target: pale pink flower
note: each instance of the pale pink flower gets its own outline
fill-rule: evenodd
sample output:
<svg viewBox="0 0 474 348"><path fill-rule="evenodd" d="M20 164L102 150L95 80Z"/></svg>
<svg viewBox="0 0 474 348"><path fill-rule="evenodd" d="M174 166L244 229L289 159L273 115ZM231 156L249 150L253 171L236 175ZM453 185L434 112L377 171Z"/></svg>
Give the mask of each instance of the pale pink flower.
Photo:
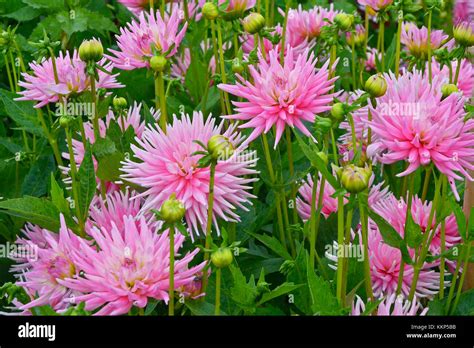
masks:
<svg viewBox="0 0 474 348"><path fill-rule="evenodd" d="M411 22L405 22L402 27L401 38L401 42L406 48L410 53L416 57L426 59L428 51L428 28L424 26L418 28L416 24ZM432 30L430 35L431 49L433 51L439 48L444 44L445 44L449 36L441 30Z"/></svg>
<svg viewBox="0 0 474 348"><path fill-rule="evenodd" d="M313 185L314 185L312 177L309 173L306 182L301 186L299 190L299 194L296 201L298 213L303 220L306 221L310 219L311 214L311 210ZM326 181L325 182L323 196L323 200L321 208L321 212L325 218L337 211L338 205L337 198L331 197L335 192L334 188ZM322 177L320 173L319 175L318 184L317 182L315 205L317 210L318 204Z"/></svg>
<svg viewBox="0 0 474 348"><path fill-rule="evenodd" d="M111 49L109 50L113 55L107 57L113 62L115 67L125 70L133 70L139 68L149 67L149 60L156 54L160 53L170 58L176 54L180 44L186 32L187 24L186 22L181 30L179 28L181 20L177 11L172 12L171 16L165 15L165 19L162 18L159 11L151 11L149 12L141 12L136 20L135 19L125 27L120 28L120 35L116 36L117 40L118 50Z"/></svg>
<svg viewBox="0 0 474 348"><path fill-rule="evenodd" d="M133 306L144 308L151 298L168 302L170 245L168 231L158 234L156 229L148 226L143 216L138 225L133 217L123 218L124 228L122 232L113 223L110 231L103 227L101 229L94 227L90 232L97 246L92 246L82 240L80 244L74 251L74 260L77 269L81 269L81 276L62 280L60 284L84 294L76 297L75 302L85 302L85 310L92 311L101 308L95 315L117 315L126 314ZM177 255L175 262L174 280L176 289L193 282L195 277L204 267L204 263L194 267L188 266L198 252L198 248L180 258L179 251L185 239L181 234L176 234L174 248Z"/></svg>
<svg viewBox="0 0 474 348"><path fill-rule="evenodd" d="M414 316L418 315L423 316L428 312L428 308L423 309L420 303L415 296L412 302L405 300L403 296L396 296L396 293L386 297L378 306L376 312L377 316ZM360 297L356 295L352 307L352 316L359 316L363 314L366 308L366 306Z"/></svg>
<svg viewBox="0 0 474 348"><path fill-rule="evenodd" d="M368 156L376 159L382 163L389 164L404 160L408 161L408 168L397 176L404 176L410 174L420 167L433 163L435 167L448 177L454 193L459 198L455 186L454 180L460 180L464 177L473 180L467 170L474 170L474 134L472 130L474 126L474 120L464 120L465 113L464 108L465 99L459 93L455 93L443 99L441 95L441 84L445 81L442 76L434 78L432 86L422 73L415 71L405 73L397 79L393 74L384 74L388 87L386 94L377 99L377 107L370 107L373 119L369 124L373 135L373 142L367 149Z"/></svg>
<svg viewBox="0 0 474 348"><path fill-rule="evenodd" d="M60 284L60 280L77 275L78 271L75 263L72 258L72 251L78 249L80 244L78 237L71 231L67 227L63 216L61 214L60 219L61 227L58 235L45 229L34 228L35 240L41 243L36 245L33 240L26 242L31 248L36 248L36 253L28 256L25 265L15 268L20 271L16 275L19 279L16 284L23 287L32 297L32 301L20 307L23 310L46 305L50 305L54 310L59 311L63 310L69 306L69 300L80 293L70 289L66 286ZM26 234L31 236L31 233Z"/></svg>
<svg viewBox="0 0 474 348"><path fill-rule="evenodd" d="M462 91L465 97L469 98L473 95L474 87L474 68L471 62L464 58L461 62L461 66L458 80L457 85L460 91ZM445 65L440 70L440 64L433 58L432 65L432 72L433 76L441 75L444 76L446 83L450 83L450 76L449 67ZM454 79L458 62L457 60L452 62L452 82Z"/></svg>
<svg viewBox="0 0 474 348"><path fill-rule="evenodd" d="M227 17L232 18L237 18L243 16L244 12L248 10L249 10L255 6L257 1L255 0L219 0L218 3L219 6L225 5L227 2L227 7L222 8L223 11Z"/></svg>
<svg viewBox="0 0 474 348"><path fill-rule="evenodd" d="M290 9L288 14L287 31L287 39L289 44L294 47L305 42L311 41L319 37L323 27L331 24L336 16L340 11L335 10L332 3L328 9L320 6L315 6L314 8L307 10L303 10L301 3L297 9Z"/></svg>
<svg viewBox="0 0 474 348"><path fill-rule="evenodd" d="M456 23L463 21L474 21L474 2L471 0L456 0L454 4L453 13L454 19L453 17L453 22Z"/></svg>
<svg viewBox="0 0 474 348"><path fill-rule="evenodd" d="M151 127L146 128L141 139L137 138L138 146L132 145L132 150L136 159L126 161L122 170L126 173L123 178L146 189L144 193L140 195L147 198L143 210L159 209L164 201L174 193L178 199L184 203L186 210L186 220L189 229L199 235L199 231L206 225L210 174L210 167L198 168L198 162L202 155L192 155L197 151L203 150L195 141L199 141L206 144L213 135L221 134L223 122L215 126L215 119L210 117L205 121L202 114L195 112L192 118L188 115L182 115L181 121L175 116L172 125L167 126L166 135L162 130ZM243 137L235 131L235 126L230 126L223 134L234 146L235 150L233 156L226 160L220 160L217 164L216 169L214 195L214 225L218 229L217 218L221 218L227 221L239 221L239 217L234 210L238 207L247 211L246 205L253 196L247 191L252 187L248 185L256 180L252 176L257 173L253 168L256 162L255 152L246 150L246 145L242 144Z"/></svg>
<svg viewBox="0 0 474 348"><path fill-rule="evenodd" d="M384 10L393 3L393 0L357 0L358 3L363 6L368 6L372 9L376 11Z"/></svg>
<svg viewBox="0 0 474 348"><path fill-rule="evenodd" d="M367 58L365 62L365 69L368 71L375 71L377 68L376 62L381 60L381 53L376 50L378 49L374 48L368 48L366 56L367 56Z"/></svg>
<svg viewBox="0 0 474 348"><path fill-rule="evenodd" d="M338 93L330 93L337 78L329 78L328 60L319 70L315 67L317 60L312 52L310 55L308 49L295 60L290 46L282 67L279 61L278 51L274 50L269 52L269 63L261 57L257 66L249 66L250 73L253 83L238 75L238 81L236 85L222 84L218 86L222 90L248 101L234 101L236 114L225 116L225 118L246 121L240 128L254 128L246 143L256 139L261 133L267 133L274 125L276 130L275 147L276 147L286 126L295 127L308 136L312 136L303 122L314 123L315 115L330 110L330 103Z"/></svg>
<svg viewBox="0 0 474 348"><path fill-rule="evenodd" d="M78 51L74 50L72 57L68 51L65 55L61 52L55 60L57 72L57 84L55 77L52 60L51 58L38 62L29 63L33 73L22 73L24 80L19 82L19 85L25 89L18 93L23 96L15 100L24 100L37 101L36 108L40 108L50 103L55 103L61 100L61 98L66 99L71 95L77 95L90 89L90 79L86 72L86 63L80 60L78 55ZM96 84L96 88L101 89L121 88L124 86L116 81L117 74L113 75L107 74L100 70L98 70L99 79ZM112 71L112 64L104 58L98 64L108 71Z"/></svg>

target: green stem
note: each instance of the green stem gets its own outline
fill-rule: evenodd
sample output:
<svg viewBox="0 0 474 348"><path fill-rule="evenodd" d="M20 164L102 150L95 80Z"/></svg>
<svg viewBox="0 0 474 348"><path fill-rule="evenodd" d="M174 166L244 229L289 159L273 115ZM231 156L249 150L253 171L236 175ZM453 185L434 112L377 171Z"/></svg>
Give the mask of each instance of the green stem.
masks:
<svg viewBox="0 0 474 348"><path fill-rule="evenodd" d="M399 73L400 60L401 44L401 35L403 23L403 10L399 10L398 13L398 17L397 38L396 46L395 67L395 75L398 79Z"/></svg>
<svg viewBox="0 0 474 348"><path fill-rule="evenodd" d="M187 0L183 0L183 4L185 17L186 22L190 21L189 20L189 15L188 4Z"/></svg>
<svg viewBox="0 0 474 348"><path fill-rule="evenodd" d="M457 85L460 73L461 64L462 62L462 57L464 56L464 52L458 59L456 68L455 77L453 84Z"/></svg>
<svg viewBox="0 0 474 348"><path fill-rule="evenodd" d="M471 251L472 243L468 242L466 255L464 257L463 271L460 278L458 287L454 303L452 308L450 311L450 315L452 315L455 311L459 302L462 290L463 285L467 271L467 268L469 263L469 259Z"/></svg>
<svg viewBox="0 0 474 348"><path fill-rule="evenodd" d="M338 200L338 205L337 218L338 224L337 228L338 242L338 253L337 276L337 287L336 291L337 297L341 305L344 305L345 301L343 297L342 289L344 264L344 257L342 256L343 252L340 252L339 248L344 248L344 206L343 197L339 195Z"/></svg>
<svg viewBox="0 0 474 348"><path fill-rule="evenodd" d="M169 277L169 303L168 312L169 316L174 316L174 268L175 264L174 235L175 231L174 230L174 226L169 227L170 252Z"/></svg>
<svg viewBox="0 0 474 348"><path fill-rule="evenodd" d="M81 233L81 237L85 237L84 227L84 223L79 203L79 199L78 184L76 176L77 172L76 162L75 159L72 142L72 137L70 128L65 129L70 159L70 172L72 183L72 189L73 197L75 204L76 215L78 220L80 235Z"/></svg>
<svg viewBox="0 0 474 348"><path fill-rule="evenodd" d="M379 29L380 42L381 62L381 67L383 73L385 70L385 49L384 45L385 45L384 41L385 29L385 23L383 19L382 19L380 23L380 31Z"/></svg>
<svg viewBox="0 0 474 348"><path fill-rule="evenodd" d="M265 133L262 133L261 137L262 139L264 152L267 165L272 185L276 185L276 178L272 163L268 141ZM281 203L279 193L275 192L276 199L277 219L280 235L280 240L282 244L286 247L286 240L281 208Z"/></svg>
<svg viewBox="0 0 474 348"><path fill-rule="evenodd" d="M162 0L161 2L160 11L161 17L164 18L165 8L165 0Z"/></svg>
<svg viewBox="0 0 474 348"><path fill-rule="evenodd" d="M15 63L12 52L10 51L9 50L9 55L12 66L13 76L14 83L15 89L15 91L19 91L18 82L17 71L16 73Z"/></svg>
<svg viewBox="0 0 474 348"><path fill-rule="evenodd" d="M167 119L167 109L164 83L163 72L159 72L156 77L156 86L159 98L160 110L160 117L159 121L160 127L164 133L165 131L166 133Z"/></svg>
<svg viewBox="0 0 474 348"><path fill-rule="evenodd" d="M427 194L428 191L431 174L432 172L431 167L426 168L426 172L423 186L421 200L424 201L425 201Z"/></svg>
<svg viewBox="0 0 474 348"><path fill-rule="evenodd" d="M431 8L428 12L428 32L427 36L428 36L427 43L428 69L428 73L430 85L432 82L432 61L431 57L432 55L431 40L431 36L432 16L432 12Z"/></svg>
<svg viewBox="0 0 474 348"><path fill-rule="evenodd" d="M454 293L456 287L457 279L459 274L462 261L460 260L464 259L464 254L466 251L464 247L463 248L461 253L460 253L456 262L456 266L454 274L453 273L450 289L449 291L445 309L445 312L448 313L450 312L450 308Z"/></svg>
<svg viewBox="0 0 474 348"><path fill-rule="evenodd" d="M313 179L313 183L311 203L310 224L311 228L310 241L310 248L309 259L310 269L314 269L315 260L316 238L316 200L317 190L319 175L316 169Z"/></svg>
<svg viewBox="0 0 474 348"><path fill-rule="evenodd" d="M212 161L210 167L210 179L209 184L208 205L206 231L205 249L206 249L204 256L204 260L208 261L210 256L208 250L210 249L212 242L212 233L211 235L212 229L213 214L214 196L214 189L215 177L216 161ZM207 287L208 278L208 274L206 270L203 274L203 278L202 285L203 291L204 293Z"/></svg>
<svg viewBox="0 0 474 348"><path fill-rule="evenodd" d="M286 35L288 19L288 15L290 7L291 1L292 0L286 0L286 2L284 20L282 32L281 46L280 51L280 60L282 65L283 65L285 52L286 46L285 48L286 42Z"/></svg>
<svg viewBox="0 0 474 348"><path fill-rule="evenodd" d="M440 251L441 256L440 263L440 278L439 297L441 300L444 296L444 287L445 265L445 259L444 254L446 247L446 219L443 219L441 222ZM443 176L442 183L442 196L444 201L448 199L447 193L448 195L447 188L447 178Z"/></svg>
<svg viewBox="0 0 474 348"><path fill-rule="evenodd" d="M220 315L221 295L221 270L219 267L216 271L216 280L215 303L215 315L218 316Z"/></svg>
<svg viewBox="0 0 474 348"><path fill-rule="evenodd" d="M221 68L219 64L218 65L219 60L219 56L217 40L216 35L216 27L215 22L214 20L210 20L211 26L211 35L214 54L214 56L216 67L216 71L218 71L222 74ZM226 114L226 107L224 91L223 92L220 88L219 90L221 106L222 113Z"/></svg>
<svg viewBox="0 0 474 348"><path fill-rule="evenodd" d="M368 215L365 206L362 204L361 197L359 197L359 204L360 216L362 228L362 240L364 252L364 273L366 293L367 297L373 301L374 299L373 291L372 286L370 264L369 258L368 241Z"/></svg>
<svg viewBox="0 0 474 348"><path fill-rule="evenodd" d="M351 43L352 65L352 69L351 67L352 73L353 87L355 91L357 89L356 66L356 59L355 42L354 38ZM353 35L355 35L355 32L353 32Z"/></svg>
<svg viewBox="0 0 474 348"><path fill-rule="evenodd" d="M286 128L285 132L286 138L288 158L289 165L289 169L290 177L294 178L295 173L294 166L293 152L291 136L291 132L289 128ZM291 185L291 195L290 199L292 200L293 206L293 223L297 224L298 220L298 215L296 207L296 190L297 192L296 186L294 182L292 182Z"/></svg>
<svg viewBox="0 0 474 348"><path fill-rule="evenodd" d="M12 94L13 93L15 92L15 88L13 82L11 73L10 68L8 61L7 55L5 53L4 55L4 60L7 73L9 83Z"/></svg>
<svg viewBox="0 0 474 348"><path fill-rule="evenodd" d="M225 67L224 52L222 36L222 32L221 28L220 21L217 21L217 32L219 48L219 59L221 75L222 80L223 84L227 84L227 77ZM232 114L231 106L230 105L228 93L224 91L223 93L225 106L226 106L227 114L230 115Z"/></svg>

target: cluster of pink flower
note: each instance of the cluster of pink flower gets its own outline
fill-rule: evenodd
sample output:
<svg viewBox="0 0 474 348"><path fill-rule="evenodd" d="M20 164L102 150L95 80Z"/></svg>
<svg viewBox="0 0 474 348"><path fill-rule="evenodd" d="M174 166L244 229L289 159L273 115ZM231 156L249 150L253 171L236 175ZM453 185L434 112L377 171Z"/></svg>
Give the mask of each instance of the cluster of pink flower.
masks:
<svg viewBox="0 0 474 348"><path fill-rule="evenodd" d="M122 131L133 128L136 142L131 147L133 154L122 163L120 180L113 182L96 181L105 195L95 197L85 223L86 236L80 237L70 230L62 216L59 235L28 223L18 243L38 247L38 260L20 259L13 269L20 285L26 289L33 300L26 304L17 303L17 307L26 314L35 306L50 305L57 311L64 311L73 303L85 302L85 309L100 314L118 315L128 313L133 307L144 308L150 299L168 301L170 254L168 229L161 233L162 225L150 211L159 209L172 194L184 204L186 225L193 241L202 235L207 224L211 182L213 186L212 224L219 234L218 219L234 222L241 221L237 209L246 210L255 196L251 193L252 183L257 181L256 152L250 148L254 140L274 130L275 149L287 129L296 129L313 141L313 134L307 126L316 123L316 116L329 112L337 98L351 104L363 94L361 90L345 93L336 90L338 59L327 59L329 52L324 51L317 56L312 49L318 45L325 27L337 22L341 11L317 6L307 11L300 6L283 13L286 24L274 26L274 34L286 36L286 42L275 44L268 37L262 37L256 63L248 65L247 74L236 74L235 84L224 80L217 86L222 94L227 93L235 97L233 113L222 116L222 122L198 112L176 116L163 128L144 123L140 115L142 104L135 103L121 118L111 110L99 123L98 134L91 121L84 124L84 134L88 143L95 144L97 134L104 138L111 122L116 120ZM474 87L474 68L466 58L447 67L434 59L427 63L428 51L440 49L453 50L456 44L441 30L429 30L412 23L403 23L401 41L406 53L426 61L423 71L403 64L399 71L383 73L387 91L353 112L354 134L348 121L339 125L344 132L338 143L339 155L350 152L350 160L355 157L354 144L363 144L363 151L371 164L383 166L406 160L407 166L398 176L407 176L421 167L432 166L447 178L454 195L460 199L455 182L463 179L474 180L469 172L474 169L474 119L465 120L464 106ZM190 49L182 46L189 24L184 21L182 1L169 1L164 14L151 8L148 0L118 0L136 16L117 36L117 49L112 49L97 63L100 67L97 88L108 90L123 87L111 73L113 68L124 70L152 69L151 61L157 51L172 63L172 76L183 79L191 63ZM414 266L403 262L400 250L384 243L382 233L374 220L368 219L367 247L372 289L375 297L383 299L378 308L378 315L423 315L427 311L417 299L434 297L440 287L439 261L423 262L415 281L415 301L405 303L415 276ZM423 232L435 230L428 247L432 255L438 255L462 241L453 214L444 218L443 238L439 222L430 213L434 203L417 197L399 198L371 177L368 201L369 208L382 217L403 237L409 208L413 219ZM38 108L73 97L91 89L85 65L74 51L30 65L32 73L24 73L20 100L34 100ZM327 218L339 209L336 189L318 173L316 189L311 174L299 189L296 201L298 213L304 222L311 219L313 205L320 206L322 217ZM191 297L200 295L195 281L202 273L206 263L190 266L199 249L179 256L185 236L177 233L173 247L178 256L174 264L174 284L176 291ZM210 168L200 166L200 143L205 144L215 135L223 135L233 148L232 157L218 161L212 174ZM232 15L254 8L256 0L219 0L222 12ZM376 70L382 58L378 49L364 46L365 71ZM471 1L457 1L454 16L464 21L472 19L473 6ZM239 37L243 52L249 61L256 44L256 36L247 33ZM75 163L79 168L85 156L84 141L75 139L71 143ZM363 26L358 25L346 38L352 44L363 45L367 34ZM394 1L360 0L360 4L376 12L383 11ZM200 20L203 1L191 1L185 12L192 20ZM442 93L442 86L452 81L453 70L457 72L457 91L447 96ZM353 303L353 315L361 315L366 307L359 296ZM362 225L353 230L351 244L362 243ZM411 106L406 110L391 110L393 104ZM217 58L213 58L209 69L216 72ZM160 110L151 110L153 117L160 120ZM252 130L247 138L239 131L248 128ZM71 166L62 168L65 177L71 172ZM457 266L454 262L447 262L449 270ZM337 257L328 253L328 258L337 263ZM410 257L415 257L415 250L409 248ZM62 157L72 160L68 152ZM342 202L348 204L348 194Z"/></svg>

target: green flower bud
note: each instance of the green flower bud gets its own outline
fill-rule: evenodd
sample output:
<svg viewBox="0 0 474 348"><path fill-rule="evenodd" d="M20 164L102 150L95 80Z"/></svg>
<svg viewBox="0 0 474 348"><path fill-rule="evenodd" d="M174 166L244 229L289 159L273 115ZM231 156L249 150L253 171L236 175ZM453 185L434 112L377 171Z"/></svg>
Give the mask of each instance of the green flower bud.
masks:
<svg viewBox="0 0 474 348"><path fill-rule="evenodd" d="M66 116L64 115L59 118L59 123L62 128L68 128L71 123L72 119L70 116Z"/></svg>
<svg viewBox="0 0 474 348"><path fill-rule="evenodd" d="M459 92L459 90L457 86L453 84L444 84L441 88L442 96L445 97L446 97L452 94L453 93Z"/></svg>
<svg viewBox="0 0 474 348"><path fill-rule="evenodd" d="M161 217L165 222L170 223L175 223L179 221L184 217L185 213L185 209L184 204L180 201L176 199L176 195L173 193L168 200L163 203L160 211Z"/></svg>
<svg viewBox="0 0 474 348"><path fill-rule="evenodd" d="M453 34L455 41L460 45L466 47L474 46L474 23L462 22L460 23L454 27Z"/></svg>
<svg viewBox="0 0 474 348"><path fill-rule="evenodd" d="M213 20L217 18L219 15L218 9L216 5L214 3L210 2L207 2L203 5L202 10L203 17L209 20Z"/></svg>
<svg viewBox="0 0 474 348"><path fill-rule="evenodd" d="M335 16L334 21L341 30L346 31L351 28L354 22L354 17L355 16L344 13L340 13Z"/></svg>
<svg viewBox="0 0 474 348"><path fill-rule="evenodd" d="M163 56L153 56L150 60L150 66L153 71L158 72L162 72L165 70L167 63L167 59Z"/></svg>
<svg viewBox="0 0 474 348"><path fill-rule="evenodd" d="M227 137L220 135L213 135L209 140L207 146L208 146L208 150L212 157L216 159L226 160L232 156L234 152L234 148L233 145Z"/></svg>
<svg viewBox="0 0 474 348"><path fill-rule="evenodd" d="M322 133L325 133L329 131L332 127L333 126L333 122L331 118L317 116L316 119L316 128L320 129Z"/></svg>
<svg viewBox="0 0 474 348"><path fill-rule="evenodd" d="M211 260L214 266L218 267L219 268L223 268L227 267L231 264L233 260L233 256L232 252L230 248L219 248L218 250L214 251L211 255Z"/></svg>
<svg viewBox="0 0 474 348"><path fill-rule="evenodd" d="M87 40L83 41L79 48L79 56L82 61L87 62L94 61L92 62L97 62L101 60L103 56L104 52L103 47L100 41L96 39L91 39L93 40Z"/></svg>
<svg viewBox="0 0 474 348"><path fill-rule="evenodd" d="M330 113L333 119L338 122L342 122L344 120L346 113L345 109L345 105L342 103L335 103L332 107L330 111Z"/></svg>
<svg viewBox="0 0 474 348"><path fill-rule="evenodd" d="M380 74L374 74L376 75L372 75L366 82L365 85L365 89L371 96L375 98L383 96L386 92L387 88L387 83L383 76Z"/></svg>
<svg viewBox="0 0 474 348"><path fill-rule="evenodd" d="M370 177L371 179L372 171L369 167L358 167L352 164L349 164L343 168L340 174L340 179L343 186L348 192L353 193L359 193L368 188Z"/></svg>
<svg viewBox="0 0 474 348"><path fill-rule="evenodd" d="M260 14L255 12L250 14L242 20L242 24L245 31L250 34L255 34L260 32L265 26L265 18Z"/></svg>
<svg viewBox="0 0 474 348"><path fill-rule="evenodd" d="M113 106L115 110L122 110L126 108L127 108L127 101L125 98L121 97L115 97L113 100Z"/></svg>
<svg viewBox="0 0 474 348"><path fill-rule="evenodd" d="M232 72L236 74L242 74L245 68L244 67L238 59L235 59L232 66Z"/></svg>

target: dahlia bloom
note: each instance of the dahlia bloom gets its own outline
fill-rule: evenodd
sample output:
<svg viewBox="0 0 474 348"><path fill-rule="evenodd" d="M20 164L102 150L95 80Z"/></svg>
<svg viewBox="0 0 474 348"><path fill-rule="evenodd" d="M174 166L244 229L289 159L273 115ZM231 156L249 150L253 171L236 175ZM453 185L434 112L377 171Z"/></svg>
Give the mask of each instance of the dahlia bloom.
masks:
<svg viewBox="0 0 474 348"><path fill-rule="evenodd" d="M365 62L365 69L368 71L374 71L377 69L376 62L377 60L381 61L381 53L376 50L378 49L374 48L368 48L366 56L367 56L367 58Z"/></svg>
<svg viewBox="0 0 474 348"><path fill-rule="evenodd" d="M119 50L108 49L113 55L107 57L113 62L115 67L125 70L133 70L139 68L150 67L149 62L150 58L155 55L154 50L166 55L169 58L175 55L184 36L187 28L187 22L180 31L179 28L181 20L177 11L172 12L171 16L166 15L164 20L161 16L159 11L155 12L152 10L149 12L141 12L137 18L120 29L120 35L116 35Z"/></svg>
<svg viewBox="0 0 474 348"><path fill-rule="evenodd" d="M34 228L35 239L41 243L38 245L33 241L26 242L32 247L36 247L37 254L33 260L30 255L24 264L15 269L21 271L16 275L19 279L16 284L23 287L33 297L32 301L20 307L20 309L24 310L39 306L50 305L54 310L59 311L64 310L69 304L67 300L79 294L78 292L70 289L60 283L61 279L76 276L78 271L76 264L72 258L72 251L78 249L80 244L79 238L71 231L67 227L63 216L61 214L60 219L61 228L58 235L45 229Z"/></svg>
<svg viewBox="0 0 474 348"><path fill-rule="evenodd" d="M282 66L279 61L278 53L275 49L269 52L269 63L261 57L257 66L249 66L250 74L254 82L246 81L242 76L238 75L239 82L235 85L219 84L219 88L229 93L247 100L242 102L234 101L236 114L225 116L225 118L246 121L240 128L254 128L246 143L250 142L263 133L267 133L272 127L276 126L275 148L278 143L286 126L296 127L305 135L312 136L302 121L314 122L316 114L330 110L330 103L337 93L330 93L337 77L329 78L328 60L319 70L315 67L317 60L312 53L307 50L294 59L292 48L289 47Z"/></svg>
<svg viewBox="0 0 474 348"><path fill-rule="evenodd" d="M416 57L425 59L427 57L428 49L428 28L424 26L419 29L414 23L410 22L405 22L402 27L401 38L401 42L406 48L410 53ZM430 40L431 50L433 51L441 47L447 40L450 37L441 30L431 30Z"/></svg>
<svg viewBox="0 0 474 348"><path fill-rule="evenodd" d="M256 3L256 0L219 0L218 3L219 7L220 7L228 2L228 3L227 7L223 8L221 8L227 17L232 18L237 18L243 16L244 12L251 9L251 8L255 7Z"/></svg>
<svg viewBox="0 0 474 348"><path fill-rule="evenodd" d="M474 68L471 62L464 58L461 62L461 66L458 80L457 85L460 91L462 91L465 97L469 98L473 95L474 87ZM433 58L432 65L432 72L433 76L442 75L445 79L448 84L450 80L450 74L448 66L444 66L440 69L440 64ZM452 62L452 77L454 81L454 78L458 62L457 60Z"/></svg>
<svg viewBox="0 0 474 348"><path fill-rule="evenodd" d="M306 182L300 187L299 191L299 195L296 200L298 213L303 220L306 221L310 219L311 213L312 196L313 186L314 185L313 181L312 176L308 174ZM322 208L321 212L325 218L337 211L338 205L337 198L331 197L335 193L335 189L326 181L324 187ZM322 175L319 173L318 186L316 189L316 194L315 205L317 209L319 198L319 194L321 186Z"/></svg>
<svg viewBox="0 0 474 348"><path fill-rule="evenodd" d="M428 308L423 309L418 315L418 311L422 308L421 304L417 301L416 297L411 301L405 300L403 296L396 296L396 294L392 294L384 299L377 307L377 316L415 316L417 315L424 316L428 312ZM352 316L361 316L364 312L366 307L364 303L360 297L356 295L352 307Z"/></svg>
<svg viewBox="0 0 474 348"><path fill-rule="evenodd" d="M334 10L333 4L330 5L329 9L319 6L315 6L314 8L307 10L303 10L301 3L297 9L290 9L288 14L287 31L287 35L288 43L293 47L294 47L307 41L311 41L317 38L321 33L322 28L333 22L334 18L341 11Z"/></svg>
<svg viewBox="0 0 474 348"><path fill-rule="evenodd" d="M61 52L55 60L56 64L58 82L56 83L52 60L51 58L38 62L29 63L33 74L26 73L22 73L24 80L19 82L19 85L25 89L19 93L22 97L15 99L21 101L37 101L36 108L40 108L50 103L55 103L61 100L62 97L67 98L72 94L76 95L88 90L90 87L90 79L86 73L86 63L80 60L78 55L78 51L74 50L72 57L68 51L65 55ZM96 88L102 88L106 89L117 88L121 88L124 86L116 81L117 74L111 76L98 69L99 79L96 84ZM111 73L112 64L104 58L98 64Z"/></svg>
<svg viewBox="0 0 474 348"><path fill-rule="evenodd" d="M463 21L474 21L474 3L470 0L456 0L454 4L453 13L453 22L456 23Z"/></svg>
<svg viewBox="0 0 474 348"><path fill-rule="evenodd" d="M122 233L113 222L111 230L94 227L90 232L97 246L92 246L80 239L80 245L73 251L76 268L81 270L81 276L61 280L62 285L84 294L75 298L76 303L85 302L85 309L91 311L101 308L95 315L119 315L128 313L133 306L143 308L147 305L149 297L168 302L169 274L169 261L170 245L168 235L168 230L159 235L155 228L150 228L142 216L138 225L133 217L124 217L123 222L125 227ZM175 239L174 249L178 257L175 262L175 272L174 276L176 289L194 281L195 275L203 269L204 263L194 267L188 267L190 263L199 250L197 249L181 258L178 253L185 239L181 234L176 234Z"/></svg>
<svg viewBox="0 0 474 348"><path fill-rule="evenodd" d="M393 0L357 0L358 3L363 6L368 6L372 9L376 11L379 11L384 10L393 3Z"/></svg>
<svg viewBox="0 0 474 348"><path fill-rule="evenodd" d="M454 193L459 200L454 180L461 180L463 176L473 181L468 171L474 169L474 134L472 130L474 126L474 120L464 121L464 104L465 100L459 93L455 93L443 99L440 91L444 78L440 76L434 77L432 87L427 77L417 71L405 73L397 79L393 74L384 74L388 87L386 94L377 99L377 107L370 107L373 119L369 124L373 133L373 142L367 149L368 156L372 157L385 164L390 164L402 160L407 160L409 164L406 170L397 176L404 176L413 172L419 167L433 163L437 169L447 176Z"/></svg>
<svg viewBox="0 0 474 348"><path fill-rule="evenodd" d="M202 151L201 147L193 141L199 141L206 144L213 135L221 134L223 122L215 126L215 120L210 116L205 122L202 113L195 112L192 118L188 115L182 115L181 120L174 117L173 124L167 126L166 135L162 130L151 127L146 128L141 138L136 138L138 146L132 145L132 150L137 161L127 160L122 169L125 174L123 179L148 189L139 196L147 197L143 207L145 211L152 209L160 209L162 203L175 193L177 199L184 203L186 210L185 218L189 229L199 235L200 228L206 225L210 172L209 168L199 168L197 164L202 155L192 155L197 151ZM233 145L235 149L233 156L226 160L218 161L216 168L214 191L214 220L219 217L227 221L239 221L239 216L233 211L238 207L247 210L245 206L253 196L247 190L251 189L250 183L257 180L253 178L244 178L257 173L253 168L256 162L255 152L245 152L247 146L242 143L243 138L235 130L235 126L231 126L223 134ZM215 220L213 224L218 228Z"/></svg>

